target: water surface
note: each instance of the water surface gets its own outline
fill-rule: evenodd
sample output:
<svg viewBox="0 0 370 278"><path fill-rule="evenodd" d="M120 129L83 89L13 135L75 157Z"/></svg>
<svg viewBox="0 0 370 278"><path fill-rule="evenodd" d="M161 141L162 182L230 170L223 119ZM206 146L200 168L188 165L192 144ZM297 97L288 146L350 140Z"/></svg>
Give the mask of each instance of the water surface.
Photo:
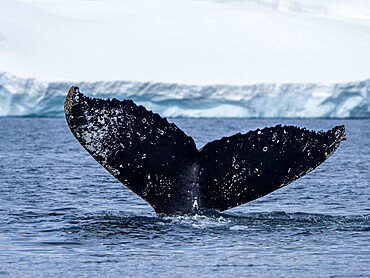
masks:
<svg viewBox="0 0 370 278"><path fill-rule="evenodd" d="M64 119L10 118L0 118L0 275L18 277L58 276L69 277L103 276L168 277L176 276L229 277L242 276L265 277L370 277L370 251L370 173L370 120L257 120L235 119L174 119L176 124L195 139L199 148L211 140L256 128L278 124L293 124L319 130L330 128L338 124L346 123L348 139L331 158L313 172L288 186L260 199L225 212L191 216L157 216L150 206L113 178L80 146L69 131Z"/></svg>

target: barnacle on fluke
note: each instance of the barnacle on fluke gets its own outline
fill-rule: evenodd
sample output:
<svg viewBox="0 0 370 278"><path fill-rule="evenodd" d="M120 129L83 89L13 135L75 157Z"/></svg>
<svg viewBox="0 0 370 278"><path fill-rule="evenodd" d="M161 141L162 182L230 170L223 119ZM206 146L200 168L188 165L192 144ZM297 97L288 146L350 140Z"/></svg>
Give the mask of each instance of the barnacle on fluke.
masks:
<svg viewBox="0 0 370 278"><path fill-rule="evenodd" d="M328 158L339 146L345 138L345 127L341 125L324 132L317 132L293 126L285 126L279 125L235 135L208 143L202 149L198 150L193 139L187 135L174 124L130 100L105 100L86 97L80 92L78 87L72 87L68 93L65 104L66 119L73 134L85 149L104 167L115 177L134 192L145 200L159 213L196 213L203 210L213 209L222 211L259 198L284 186L313 170Z"/></svg>

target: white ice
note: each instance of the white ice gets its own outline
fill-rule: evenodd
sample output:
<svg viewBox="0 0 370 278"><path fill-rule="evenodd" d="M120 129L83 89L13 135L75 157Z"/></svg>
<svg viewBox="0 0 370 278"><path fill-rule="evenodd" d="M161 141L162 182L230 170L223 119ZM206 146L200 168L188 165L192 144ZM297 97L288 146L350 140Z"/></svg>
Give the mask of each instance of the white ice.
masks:
<svg viewBox="0 0 370 278"><path fill-rule="evenodd" d="M127 99L133 99L136 103L167 117L228 117L301 118L309 117L340 118L370 118L370 79L362 81L333 84L261 84L238 86L226 85L200 86L162 83L118 81L114 82L79 82L75 84L81 88L81 92L93 97ZM63 103L71 83L57 82L50 83L16 77L6 73L0 73L0 116L64 116Z"/></svg>

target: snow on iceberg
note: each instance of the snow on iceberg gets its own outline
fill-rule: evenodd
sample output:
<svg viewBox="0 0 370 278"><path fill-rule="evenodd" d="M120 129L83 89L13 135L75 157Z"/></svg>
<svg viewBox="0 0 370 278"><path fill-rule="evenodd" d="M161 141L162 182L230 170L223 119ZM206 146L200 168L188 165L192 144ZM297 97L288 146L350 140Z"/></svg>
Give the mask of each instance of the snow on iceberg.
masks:
<svg viewBox="0 0 370 278"><path fill-rule="evenodd" d="M44 81L77 80L93 81L98 80L148 80L158 82L179 83L205 85L218 83L243 85L266 82L281 83L321 82L328 83L369 79L370 43L370 0L186 0L168 1L136 0L87 1L83 0L65 1L47 0L29 1L2 0L0 6L0 70L24 77L32 76Z"/></svg>
<svg viewBox="0 0 370 278"><path fill-rule="evenodd" d="M34 79L24 79L5 73L0 73L0 116L26 116L49 117L64 117L63 105L66 94L72 85L78 85L82 92L92 97L126 99L131 99L153 111L167 117L236 117L261 118L370 118L370 79L363 81L335 84L260 84L240 86L228 85L213 85L205 86L163 83L119 81L111 82L80 82L76 84L65 82L40 82Z"/></svg>

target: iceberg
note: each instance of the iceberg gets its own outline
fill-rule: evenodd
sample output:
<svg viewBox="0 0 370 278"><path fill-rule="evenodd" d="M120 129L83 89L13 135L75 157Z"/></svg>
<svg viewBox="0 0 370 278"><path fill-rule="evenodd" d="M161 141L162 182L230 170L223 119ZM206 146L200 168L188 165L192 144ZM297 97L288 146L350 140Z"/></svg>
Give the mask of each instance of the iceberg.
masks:
<svg viewBox="0 0 370 278"><path fill-rule="evenodd" d="M79 82L75 83L63 82L43 82L29 78L20 78L7 73L0 73L0 116L64 117L63 105L66 94L72 85L79 86L82 92L92 97L126 99L131 99L135 102L165 117L191 117L268 118L370 118L370 79L361 81L333 84L296 83L288 84L265 83L250 85L190 85L170 83L122 81L96 82Z"/></svg>

